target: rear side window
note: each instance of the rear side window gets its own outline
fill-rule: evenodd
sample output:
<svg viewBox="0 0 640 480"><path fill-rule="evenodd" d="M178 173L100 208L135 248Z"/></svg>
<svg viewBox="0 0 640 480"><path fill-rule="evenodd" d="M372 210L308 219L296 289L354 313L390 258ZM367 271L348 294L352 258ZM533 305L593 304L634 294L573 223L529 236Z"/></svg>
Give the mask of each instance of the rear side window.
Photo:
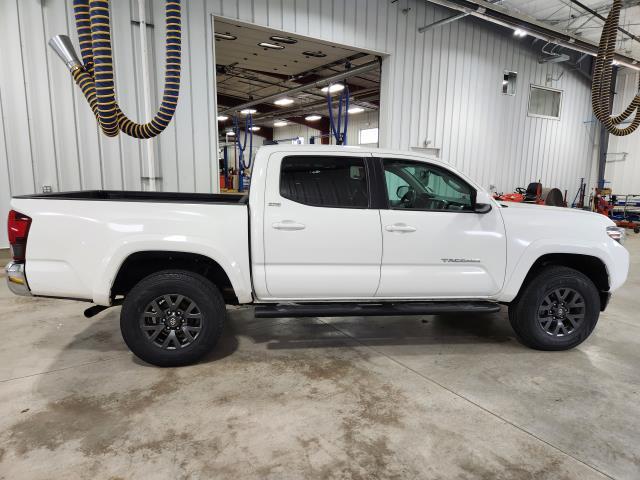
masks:
<svg viewBox="0 0 640 480"><path fill-rule="evenodd" d="M349 208L367 208L369 204L369 193L366 169L364 159L356 157L336 156L290 156L284 158L281 165L280 182L280 195L290 200L307 205L320 207Z"/></svg>

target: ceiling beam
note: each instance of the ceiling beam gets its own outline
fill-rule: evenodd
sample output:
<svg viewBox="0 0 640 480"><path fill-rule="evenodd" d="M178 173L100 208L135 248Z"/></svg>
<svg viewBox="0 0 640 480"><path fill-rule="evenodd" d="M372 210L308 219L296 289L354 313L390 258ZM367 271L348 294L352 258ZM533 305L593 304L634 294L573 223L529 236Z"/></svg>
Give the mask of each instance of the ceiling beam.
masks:
<svg viewBox="0 0 640 480"><path fill-rule="evenodd" d="M291 95L322 87L334 82L346 79L353 76L368 72L380 67L380 63L377 59L368 63L322 79L314 82L285 90L276 94L270 95L243 103L227 109L222 112L224 114L255 106L259 104L270 103L286 95Z"/></svg>
<svg viewBox="0 0 640 480"><path fill-rule="evenodd" d="M530 35L543 40L563 46L567 48L595 56L598 51L598 46L595 42L569 34L548 24L543 23L531 17L516 12L501 5L482 0L425 0L425 1L466 13L486 21L511 29L523 29ZM640 70L640 61L636 58L624 54L616 53L614 57L616 61L625 66L636 70Z"/></svg>

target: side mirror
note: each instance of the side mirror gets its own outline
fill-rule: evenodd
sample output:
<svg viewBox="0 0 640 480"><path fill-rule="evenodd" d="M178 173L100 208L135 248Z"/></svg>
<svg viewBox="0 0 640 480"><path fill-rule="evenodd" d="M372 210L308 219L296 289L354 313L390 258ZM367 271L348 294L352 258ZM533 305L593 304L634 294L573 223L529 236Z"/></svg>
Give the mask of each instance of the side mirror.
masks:
<svg viewBox="0 0 640 480"><path fill-rule="evenodd" d="M399 186L396 191L396 194L397 198L401 199L402 198L409 192L409 186L403 185L405 186Z"/></svg>
<svg viewBox="0 0 640 480"><path fill-rule="evenodd" d="M485 214L491 211L492 207L491 204L485 203L476 203L474 206L474 212L480 214Z"/></svg>

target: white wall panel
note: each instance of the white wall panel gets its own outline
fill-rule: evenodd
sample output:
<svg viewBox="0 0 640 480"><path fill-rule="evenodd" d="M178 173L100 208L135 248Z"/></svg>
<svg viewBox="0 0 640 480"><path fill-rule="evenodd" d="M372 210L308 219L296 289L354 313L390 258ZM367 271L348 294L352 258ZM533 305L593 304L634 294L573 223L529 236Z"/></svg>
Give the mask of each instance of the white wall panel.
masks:
<svg viewBox="0 0 640 480"><path fill-rule="evenodd" d="M468 18L421 34L416 29L452 13L422 1L352 0L191 0L183 2L183 73L179 106L172 125L154 141L157 173L161 174L163 190L212 191L217 187L215 140L217 133L211 15L219 15L360 48L390 54L384 58L380 122L381 146L405 149L428 146L441 149L441 157L478 179L484 185L506 191L539 178L546 184L568 189L572 197L581 176L592 177L595 123L591 122L588 81L568 69L559 81L546 81L549 73L558 78L564 67L538 64L536 53L524 45L532 39L516 40L510 33ZM0 156L0 217L5 217L8 195L39 191L43 184L62 189L119 188L142 189L147 168L141 141L122 136L112 140L102 136L83 97L58 59L45 45L47 38L56 33L66 33L76 40L71 0L2 0L0 8L0 62L13 68L0 70L3 152ZM117 95L126 113L139 121L149 121L141 116L141 69L136 54L135 0L112 2ZM528 92L530 82L564 90L563 117L558 121L527 117ZM164 1L148 0L152 9L151 48L154 57L149 62L155 79L156 97L161 95L164 66ZM500 94L503 69L518 71L518 93L514 98Z"/></svg>
<svg viewBox="0 0 640 480"><path fill-rule="evenodd" d="M610 182L607 186L611 186L616 194L640 194L640 130L630 135L623 137L610 136L605 175L605 179ZM614 103L614 110L616 114L624 110L638 92L638 72L626 71L618 77L617 92ZM626 158L622 155L626 153Z"/></svg>

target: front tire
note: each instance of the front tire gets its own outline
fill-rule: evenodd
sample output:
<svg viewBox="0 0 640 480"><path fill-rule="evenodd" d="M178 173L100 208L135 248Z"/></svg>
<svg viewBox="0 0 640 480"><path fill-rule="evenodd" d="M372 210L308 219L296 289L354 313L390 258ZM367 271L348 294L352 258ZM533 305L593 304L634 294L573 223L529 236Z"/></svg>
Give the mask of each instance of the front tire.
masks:
<svg viewBox="0 0 640 480"><path fill-rule="evenodd" d="M213 348L220 337L226 314L225 304L218 288L203 276L189 271L167 270L150 275L142 280L127 294L121 312L120 323L122 335L126 344L135 355L144 361L154 365L164 367L181 366L196 362Z"/></svg>
<svg viewBox="0 0 640 480"><path fill-rule="evenodd" d="M568 350L582 343L592 332L598 320L600 311L600 298L597 289L591 280L579 271L564 266L549 266L540 271L536 275L523 289L516 299L509 307L509 320L519 340L525 345L538 350Z"/></svg>

